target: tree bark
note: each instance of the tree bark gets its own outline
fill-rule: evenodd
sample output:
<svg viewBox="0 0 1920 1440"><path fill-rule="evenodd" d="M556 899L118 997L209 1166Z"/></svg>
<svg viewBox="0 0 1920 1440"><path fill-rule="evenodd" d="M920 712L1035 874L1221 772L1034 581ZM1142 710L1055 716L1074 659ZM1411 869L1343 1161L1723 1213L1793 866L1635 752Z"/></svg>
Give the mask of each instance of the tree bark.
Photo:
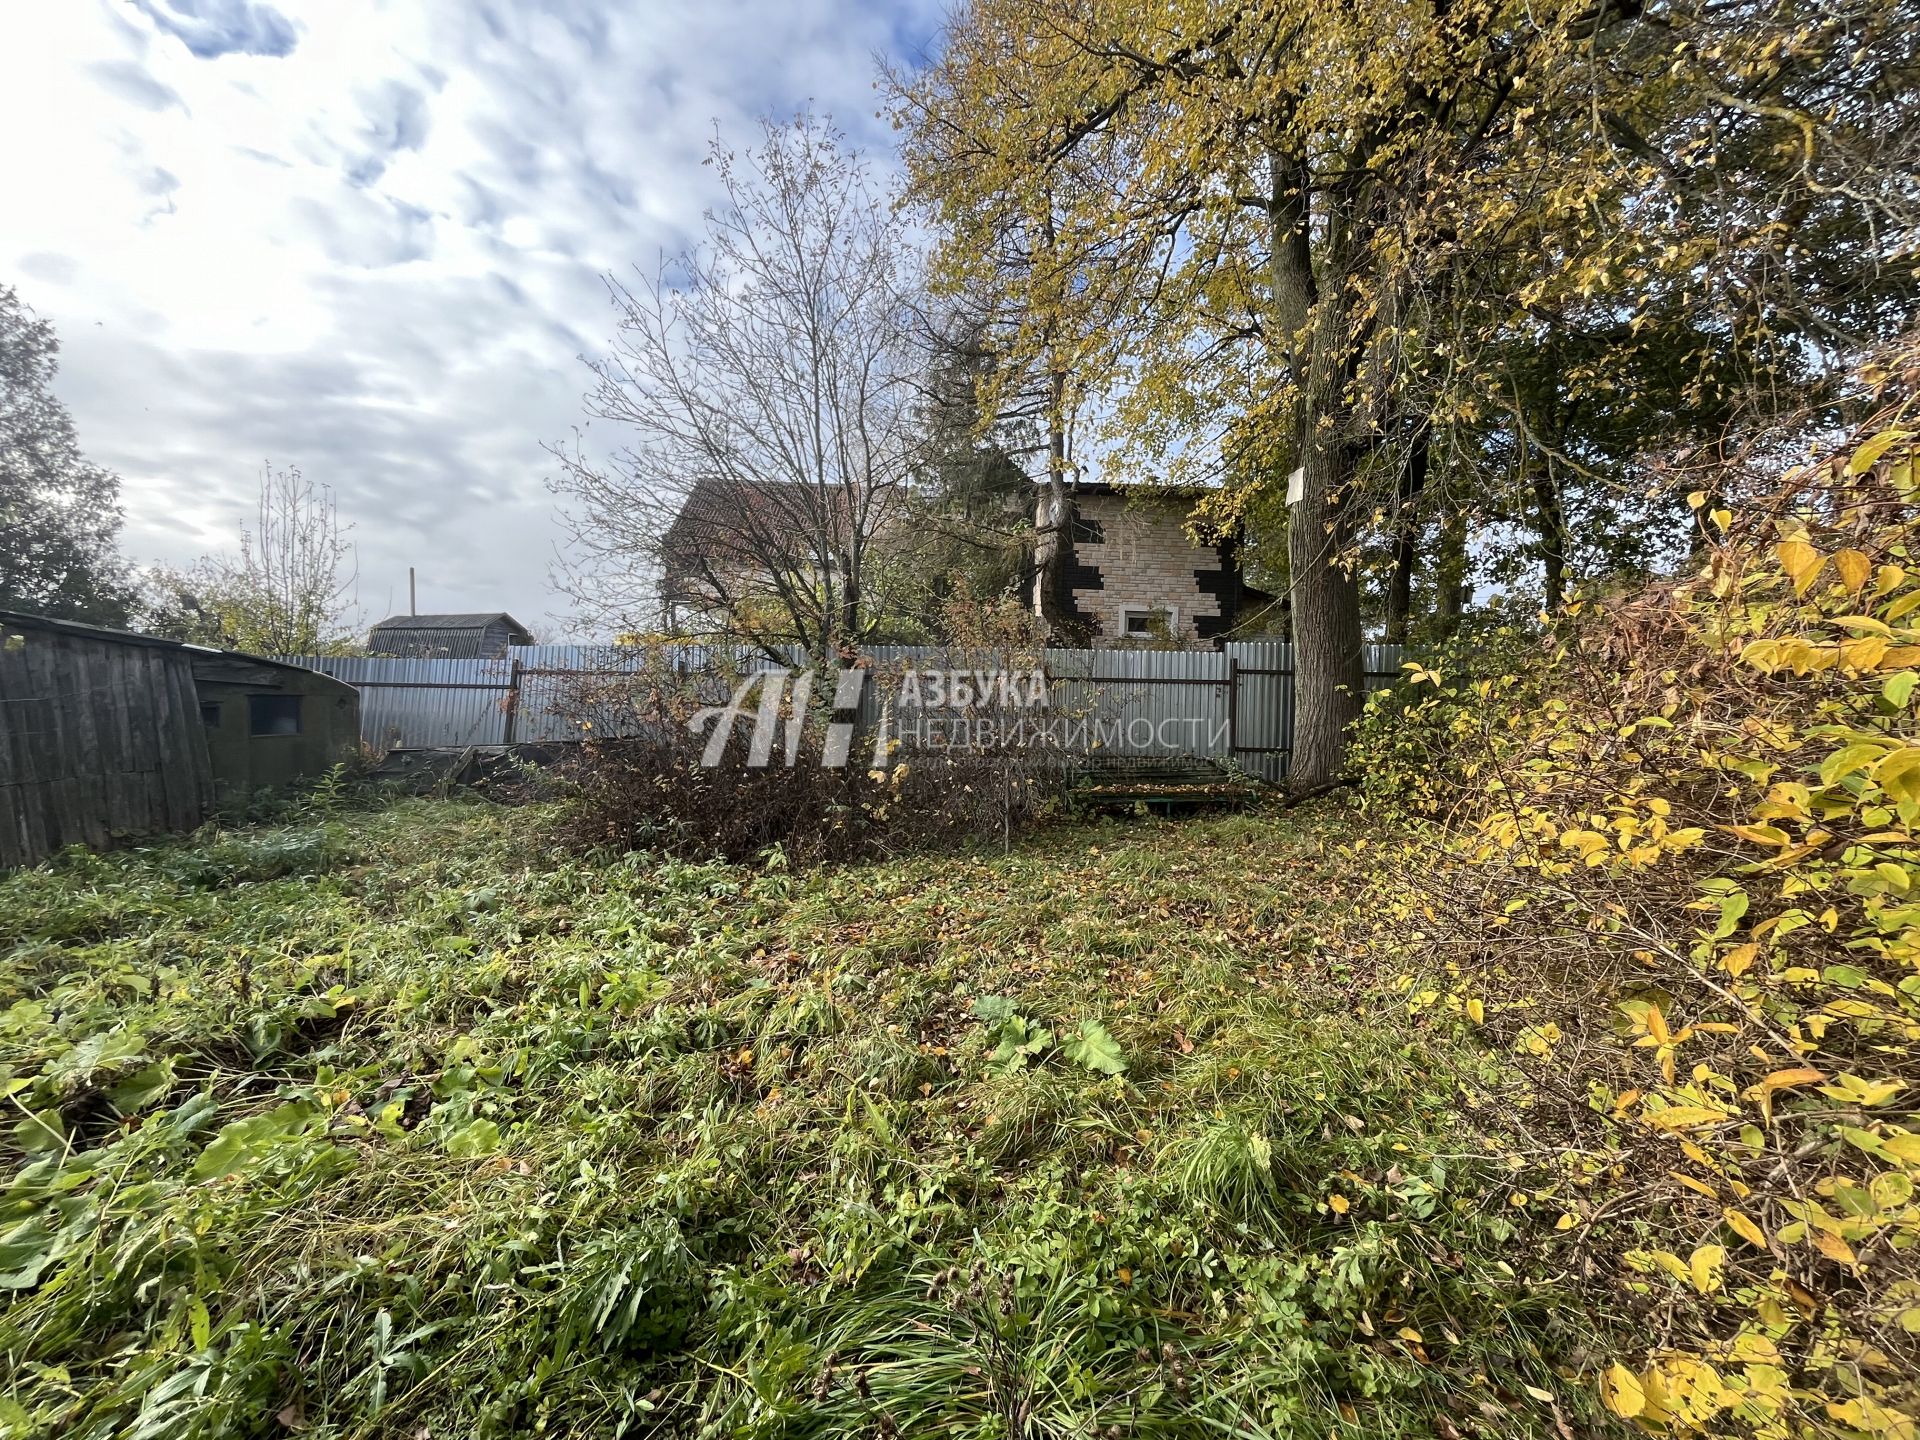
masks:
<svg viewBox="0 0 1920 1440"><path fill-rule="evenodd" d="M1425 486L1431 439L1430 425L1423 418L1416 429L1398 486L1393 565L1388 587L1384 640L1390 644L1405 644L1410 626L1413 587L1419 559L1420 529L1416 512L1420 496Z"/></svg>
<svg viewBox="0 0 1920 1440"><path fill-rule="evenodd" d="M1543 565L1543 607L1551 615L1562 607L1565 596L1566 554L1568 539L1564 507L1551 457L1543 457L1543 463L1532 468L1532 482L1535 505L1535 520L1539 551Z"/></svg>
<svg viewBox="0 0 1920 1440"><path fill-rule="evenodd" d="M1303 473L1302 498L1289 511L1288 544L1294 653L1295 717L1288 781L1295 791L1326 785L1339 778L1344 767L1347 729L1359 713L1365 687L1358 585L1343 563L1348 533L1344 510L1354 459L1351 434L1340 420L1350 353L1345 296L1343 216L1325 216L1327 284L1316 283L1310 248L1308 201L1310 174L1300 159L1273 155L1271 284L1278 337L1288 349L1290 375L1298 391L1295 455Z"/></svg>
<svg viewBox="0 0 1920 1440"><path fill-rule="evenodd" d="M1467 525L1465 513L1455 508L1446 511L1441 522L1435 578L1437 629L1442 636L1451 636L1458 628L1466 600L1467 546Z"/></svg>
<svg viewBox="0 0 1920 1440"><path fill-rule="evenodd" d="M1071 549L1071 505L1066 486L1067 456L1065 404L1066 376L1056 369L1049 376L1048 407L1048 481L1036 509L1036 573L1035 610L1050 638L1069 639L1077 628L1064 572Z"/></svg>

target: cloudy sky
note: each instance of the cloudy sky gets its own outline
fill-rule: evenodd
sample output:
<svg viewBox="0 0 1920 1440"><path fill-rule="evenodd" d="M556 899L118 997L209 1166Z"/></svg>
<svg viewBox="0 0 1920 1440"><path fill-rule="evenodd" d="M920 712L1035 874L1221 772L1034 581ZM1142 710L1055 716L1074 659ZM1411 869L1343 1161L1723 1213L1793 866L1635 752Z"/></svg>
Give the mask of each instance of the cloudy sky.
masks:
<svg viewBox="0 0 1920 1440"><path fill-rule="evenodd" d="M914 58L931 42L938 0L101 0L5 0L0 26L0 277L57 327L64 348L59 385L89 456L123 475L131 556L180 562L233 545L252 509L261 463L295 464L334 487L359 549L359 598L369 620L406 605L406 566L420 568L422 610L508 609L552 639L569 630L546 579L557 535L541 442L566 439L581 418L582 354L601 350L612 328L600 275L684 247L711 197L711 172L700 163L713 130L744 136L758 115L788 115L808 102L877 150L889 142L873 86L875 53Z"/></svg>

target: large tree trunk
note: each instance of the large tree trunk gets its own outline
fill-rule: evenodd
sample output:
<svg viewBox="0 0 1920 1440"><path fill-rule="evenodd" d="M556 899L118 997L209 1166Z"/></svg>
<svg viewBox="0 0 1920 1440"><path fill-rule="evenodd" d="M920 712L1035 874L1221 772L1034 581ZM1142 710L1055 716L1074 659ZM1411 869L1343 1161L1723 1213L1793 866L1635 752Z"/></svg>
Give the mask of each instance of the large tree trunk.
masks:
<svg viewBox="0 0 1920 1440"><path fill-rule="evenodd" d="M1288 784L1299 791L1337 780L1344 767L1347 729L1359 713L1364 691L1362 635L1357 581L1341 561L1349 537L1344 507L1355 461L1350 426L1342 422L1350 350L1342 266L1343 216L1328 217L1327 284L1317 286L1312 266L1308 220L1309 173L1303 163L1276 154L1272 172L1272 286L1277 333L1290 352L1290 372L1299 391L1295 452L1303 473L1302 498L1289 510L1288 541L1294 655L1295 716Z"/></svg>
<svg viewBox="0 0 1920 1440"><path fill-rule="evenodd" d="M1305 472L1302 499L1290 512L1289 548L1295 657L1295 722L1288 784L1297 790L1324 785L1340 777L1345 762L1346 732L1359 713L1364 691L1363 653L1358 584L1342 562L1348 534L1343 514L1346 488L1352 477L1352 453L1346 438L1321 426L1321 420L1338 402L1337 381L1333 387L1310 386L1300 429Z"/></svg>
<svg viewBox="0 0 1920 1440"><path fill-rule="evenodd" d="M1071 553L1071 503L1067 491L1067 446L1065 404L1066 376L1057 370L1049 376L1048 411L1048 480L1036 508L1035 571L1035 610L1053 644L1074 639L1077 623L1066 581L1066 566Z"/></svg>
<svg viewBox="0 0 1920 1440"><path fill-rule="evenodd" d="M1393 565L1388 587L1384 639L1388 644L1405 644L1410 626L1413 587L1419 559L1420 526L1418 522L1418 502L1425 485L1431 434L1429 423L1423 419L1418 423L1406 461L1402 469L1398 486Z"/></svg>

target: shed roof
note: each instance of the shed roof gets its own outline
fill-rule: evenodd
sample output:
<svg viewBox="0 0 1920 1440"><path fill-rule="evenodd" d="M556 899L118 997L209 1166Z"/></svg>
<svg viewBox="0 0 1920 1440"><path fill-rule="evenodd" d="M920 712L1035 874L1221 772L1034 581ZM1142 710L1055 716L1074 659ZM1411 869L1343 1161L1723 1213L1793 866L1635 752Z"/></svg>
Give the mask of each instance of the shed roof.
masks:
<svg viewBox="0 0 1920 1440"><path fill-rule="evenodd" d="M197 663L212 659L226 659L305 673L319 673L304 665L236 651L72 621L54 619L20 611L0 610L0 627L48 630L111 643L167 649L182 652Z"/></svg>
<svg viewBox="0 0 1920 1440"><path fill-rule="evenodd" d="M505 612L471 612L466 613L414 614L395 615L379 622L371 628L376 631L389 629L404 630L481 630L498 621L504 621L513 628L527 634L526 627Z"/></svg>
<svg viewBox="0 0 1920 1440"><path fill-rule="evenodd" d="M178 650L206 647L191 647L180 641L128 632L81 622L52 619L27 612L0 609L0 626L49 630L110 642Z"/></svg>

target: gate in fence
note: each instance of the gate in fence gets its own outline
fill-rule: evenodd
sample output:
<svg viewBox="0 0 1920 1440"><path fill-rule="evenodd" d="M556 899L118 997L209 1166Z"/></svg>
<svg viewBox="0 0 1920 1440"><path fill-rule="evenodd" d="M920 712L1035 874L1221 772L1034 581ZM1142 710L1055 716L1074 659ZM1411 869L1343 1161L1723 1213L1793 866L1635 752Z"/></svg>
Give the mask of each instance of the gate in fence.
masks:
<svg viewBox="0 0 1920 1440"><path fill-rule="evenodd" d="M1050 709L1094 753L1139 757L1193 756L1228 763L1274 781L1284 775L1291 750L1295 711L1293 646L1282 641L1244 641L1213 651L1049 649L1040 658ZM662 653L613 646L513 646L503 658L485 660L288 657L360 688L363 741L378 750L489 747L529 743L564 743L585 739L568 698L583 679L618 679L659 663ZM980 657L939 647L879 646L864 653L881 683L865 686L858 719L864 728L879 726L905 672L964 674L978 670ZM684 646L667 653L675 670L683 674L711 673L725 661L745 669L772 665L703 646ZM1367 645L1363 659L1368 690L1384 687L1400 674L1401 646Z"/></svg>

